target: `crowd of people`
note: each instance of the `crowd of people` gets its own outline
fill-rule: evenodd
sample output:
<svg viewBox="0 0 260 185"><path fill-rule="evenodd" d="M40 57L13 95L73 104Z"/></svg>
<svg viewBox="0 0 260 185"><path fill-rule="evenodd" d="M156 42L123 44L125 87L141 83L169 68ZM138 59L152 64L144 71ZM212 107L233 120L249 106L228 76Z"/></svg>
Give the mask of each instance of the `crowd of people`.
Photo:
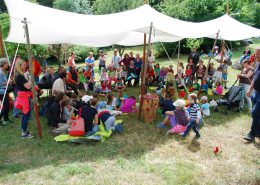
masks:
<svg viewBox="0 0 260 185"><path fill-rule="evenodd" d="M143 67L143 58L140 54L131 52L124 54L123 58L120 57L117 49L114 49L112 58L108 59L104 51L99 50L97 62L97 66L92 52L85 58L85 67L78 67L75 61L76 55L73 51L68 59L67 68L59 67L56 72L53 67L49 67L45 56L42 57L42 66L33 55L32 58L33 74L29 73L28 62L18 57L15 60L15 66L12 73L9 73L10 69L6 58L0 58L0 98L3 102L0 117L2 126L10 122L8 115L11 106L10 101L10 94L12 91L14 99L13 116L17 118L21 116L21 138L31 138L34 136L27 129L29 121L33 110L32 99L33 95L32 90L31 78L35 78L37 96L41 96L42 90L45 89L49 91L49 96L40 113L48 117L48 124L52 129L52 134L68 133L72 121L71 116L78 115L84 119L86 135L94 135L98 130L97 124L104 123L106 129L110 129L114 131L122 129L115 125L115 116L119 114L137 112L136 104L138 99L130 94L126 94L126 89L133 86L140 87L140 80ZM198 128L203 122L203 117L210 116L210 105L208 101L209 95L222 96L227 87L228 75L228 61L224 60L222 64L215 68L216 63L212 62L208 65L200 58L200 54L193 48L189 56L185 68L183 62L179 62L175 72L172 65L166 66L161 66L156 62L152 51L148 53L148 64L145 76L146 82L146 87L156 86L156 93L160 98L160 108L163 121L156 126L159 128L167 128L167 125L171 125L169 133L173 134L177 133L185 137L192 128L196 134L197 139L200 135ZM259 79L259 66L256 68L251 61L246 59L242 61L243 69L238 76L239 84L248 92L246 97L240 102L239 108L242 110L244 105L244 99L246 100L249 110L253 112L253 123L252 130L245 139L250 140L256 136L256 130L259 130L259 117L256 112L259 111L259 91L257 83ZM254 109L251 97L253 88L256 99ZM259 57L259 48L255 53L256 61L260 62ZM247 49L245 54L249 54ZM187 97L186 101L182 100Z"/></svg>

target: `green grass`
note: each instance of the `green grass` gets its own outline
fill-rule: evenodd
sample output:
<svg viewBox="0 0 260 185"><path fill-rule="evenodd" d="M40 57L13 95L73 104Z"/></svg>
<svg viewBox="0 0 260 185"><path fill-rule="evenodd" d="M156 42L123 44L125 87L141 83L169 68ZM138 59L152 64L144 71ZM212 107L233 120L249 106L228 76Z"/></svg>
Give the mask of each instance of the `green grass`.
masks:
<svg viewBox="0 0 260 185"><path fill-rule="evenodd" d="M167 135L165 130L159 130L154 126L161 120L158 115L152 124L148 124L137 121L137 116L133 114L119 117L124 120L125 133L121 135L114 135L103 143L90 142L86 144L55 143L48 127L47 128L46 118L41 118L41 122L43 129L43 140L38 139L24 140L20 139L20 120L15 120L15 123L0 128L0 184L139 184L233 184L260 184L260 145L259 140L251 144L246 144L241 137L249 131L251 124L251 118L249 112L241 113L231 113L226 116L220 112L216 113L212 112L212 116L205 120L206 124L200 131L202 137L198 140L194 140L194 133L191 133L186 139L182 139L178 136ZM126 93L138 96L141 90L137 88L129 88ZM30 130L37 134L37 129L34 117L30 123ZM233 82L238 71L230 70L230 82ZM215 156L213 150L217 145L221 151L219 155ZM170 63L165 59L158 60L163 65L167 65ZM242 50L239 50L235 56L239 56ZM182 56L181 60L186 61L186 56Z"/></svg>

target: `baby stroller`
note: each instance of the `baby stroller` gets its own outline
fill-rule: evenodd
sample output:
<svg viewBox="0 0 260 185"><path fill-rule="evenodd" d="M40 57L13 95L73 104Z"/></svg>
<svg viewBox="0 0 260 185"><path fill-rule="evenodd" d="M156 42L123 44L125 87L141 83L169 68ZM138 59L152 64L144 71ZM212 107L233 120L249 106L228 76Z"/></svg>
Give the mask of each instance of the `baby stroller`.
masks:
<svg viewBox="0 0 260 185"><path fill-rule="evenodd" d="M223 99L220 99L216 101L217 103L217 107L216 105L215 111L218 112L218 106L226 106L226 109L223 111L226 115L228 112L228 110L234 110L236 108L240 109L239 108L240 101L245 97L245 89L241 86L235 86L235 85L238 80L235 81L235 82L229 90L224 96Z"/></svg>

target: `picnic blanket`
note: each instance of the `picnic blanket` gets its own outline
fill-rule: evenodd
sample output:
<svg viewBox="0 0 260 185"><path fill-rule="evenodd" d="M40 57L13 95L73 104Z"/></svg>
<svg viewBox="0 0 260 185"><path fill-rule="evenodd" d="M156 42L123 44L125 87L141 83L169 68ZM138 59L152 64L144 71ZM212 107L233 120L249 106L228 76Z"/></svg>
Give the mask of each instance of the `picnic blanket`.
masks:
<svg viewBox="0 0 260 185"><path fill-rule="evenodd" d="M87 136L71 136L67 134L60 135L55 137L54 140L57 142L68 142L79 143L83 143L87 142L91 140L104 142L105 141L112 135L112 130L106 130L104 126L104 124L100 124L99 127L99 131L94 134L95 135ZM121 124L122 122L122 120L116 120L116 124Z"/></svg>

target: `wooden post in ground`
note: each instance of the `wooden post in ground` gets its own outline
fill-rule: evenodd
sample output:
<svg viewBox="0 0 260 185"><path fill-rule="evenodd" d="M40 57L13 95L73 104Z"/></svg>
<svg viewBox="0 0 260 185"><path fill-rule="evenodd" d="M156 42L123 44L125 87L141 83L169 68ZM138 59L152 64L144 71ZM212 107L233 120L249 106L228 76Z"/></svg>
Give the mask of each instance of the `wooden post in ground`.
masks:
<svg viewBox="0 0 260 185"><path fill-rule="evenodd" d="M221 66L224 61L225 50L225 46L224 41L222 38L221 45L221 53L220 66Z"/></svg>
<svg viewBox="0 0 260 185"><path fill-rule="evenodd" d="M140 122L141 118L141 112L143 101L143 97L145 89L145 84L143 84L144 82L143 78L144 76L144 66L146 62L146 33L144 33L144 38L143 53L143 61L141 71L141 97L139 107L138 118Z"/></svg>
<svg viewBox="0 0 260 185"><path fill-rule="evenodd" d="M42 137L42 131L40 123L38 108L38 103L37 94L35 88L35 81L34 77L32 60L31 55L31 49L30 44L29 31L28 27L27 20L25 17L23 22L24 24L25 33L27 44L27 50L29 65L29 69L31 76L31 80L33 95L33 100L35 115L38 128L38 134L41 139Z"/></svg>
<svg viewBox="0 0 260 185"><path fill-rule="evenodd" d="M151 23L148 42L147 53L145 49L146 49L146 33L144 36L144 49L143 54L144 52L143 58L144 60L142 65L141 78L141 96L139 108L139 112L138 116L139 122L141 119L141 111L143 103L144 92L146 87L145 88L145 84L146 78L145 77L147 69L148 59L148 53L150 52L151 42L151 38L153 23Z"/></svg>

